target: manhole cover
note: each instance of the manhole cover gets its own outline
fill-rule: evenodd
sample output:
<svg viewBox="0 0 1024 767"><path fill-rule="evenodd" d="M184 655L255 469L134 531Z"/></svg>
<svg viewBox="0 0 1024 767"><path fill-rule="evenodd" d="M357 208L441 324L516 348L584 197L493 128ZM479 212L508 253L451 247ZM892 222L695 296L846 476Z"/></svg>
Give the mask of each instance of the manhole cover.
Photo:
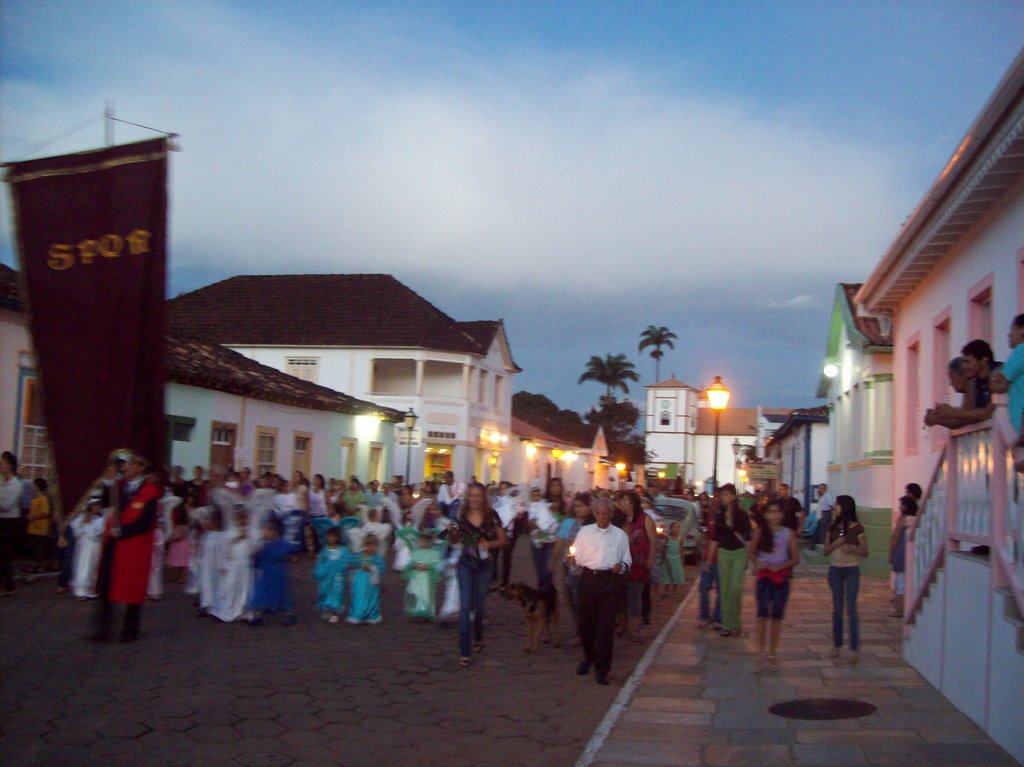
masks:
<svg viewBox="0 0 1024 767"><path fill-rule="evenodd" d="M856 718L869 715L877 711L875 706L860 701L844 699L820 698L816 699L799 699L776 704L769 708L769 712L780 717L804 720L832 720Z"/></svg>

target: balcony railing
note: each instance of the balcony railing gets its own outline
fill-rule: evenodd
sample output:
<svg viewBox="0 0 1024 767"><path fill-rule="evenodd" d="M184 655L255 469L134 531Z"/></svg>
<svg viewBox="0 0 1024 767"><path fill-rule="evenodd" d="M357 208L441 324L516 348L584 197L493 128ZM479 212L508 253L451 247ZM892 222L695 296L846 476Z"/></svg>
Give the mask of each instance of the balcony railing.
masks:
<svg viewBox="0 0 1024 767"><path fill-rule="evenodd" d="M991 420L952 432L939 457L914 528L908 534L904 622L909 626L914 620L939 569L943 566L948 551L971 551L988 556L992 564L990 588L1010 588L1020 610L1024 613L1024 563L1021 555L1024 550L1024 481L1014 467L1013 445L1018 437L1007 420L1005 407L999 407Z"/></svg>

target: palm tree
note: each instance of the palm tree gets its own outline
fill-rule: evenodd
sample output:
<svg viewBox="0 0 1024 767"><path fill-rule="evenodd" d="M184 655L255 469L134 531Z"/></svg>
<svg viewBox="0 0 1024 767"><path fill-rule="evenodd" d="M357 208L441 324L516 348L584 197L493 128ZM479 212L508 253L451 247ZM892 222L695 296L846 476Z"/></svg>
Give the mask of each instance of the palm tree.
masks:
<svg viewBox="0 0 1024 767"><path fill-rule="evenodd" d="M634 364L626 358L624 354L613 355L609 353L603 358L596 356L592 356L586 366L586 371L579 377L578 384L588 380L593 380L606 385L606 394L610 399L613 388L620 389L625 393L630 392L626 381L639 381L639 377L634 368Z"/></svg>
<svg viewBox="0 0 1024 767"><path fill-rule="evenodd" d="M663 355L660 347L665 346L673 350L675 345L671 342L678 337L665 326L656 327L650 324L641 334L641 340L638 346L638 350L642 352L645 348L652 347L655 349L649 354L656 361L656 371L655 382L660 382L660 360Z"/></svg>

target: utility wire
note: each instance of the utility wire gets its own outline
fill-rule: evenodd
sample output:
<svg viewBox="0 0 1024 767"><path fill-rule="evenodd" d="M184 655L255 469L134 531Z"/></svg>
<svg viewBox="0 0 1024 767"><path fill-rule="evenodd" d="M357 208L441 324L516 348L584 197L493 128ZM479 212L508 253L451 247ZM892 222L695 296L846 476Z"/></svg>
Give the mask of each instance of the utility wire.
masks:
<svg viewBox="0 0 1024 767"><path fill-rule="evenodd" d="M130 125L136 127L138 127L155 132L160 133L172 138L177 137L179 134L173 132L169 132L143 125L118 118L110 116L107 118L113 121Z"/></svg>
<svg viewBox="0 0 1024 767"><path fill-rule="evenodd" d="M48 147L90 126L103 119L105 115L98 115L89 118L72 128L54 138L36 146L25 153L25 157L30 157Z"/></svg>

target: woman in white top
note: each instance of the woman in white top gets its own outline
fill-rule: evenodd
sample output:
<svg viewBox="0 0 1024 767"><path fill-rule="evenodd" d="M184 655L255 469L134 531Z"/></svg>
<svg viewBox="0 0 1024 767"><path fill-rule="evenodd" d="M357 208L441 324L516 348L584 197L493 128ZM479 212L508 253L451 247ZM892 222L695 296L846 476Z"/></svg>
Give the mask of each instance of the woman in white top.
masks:
<svg viewBox="0 0 1024 767"><path fill-rule="evenodd" d="M852 663L857 663L859 642L859 626L857 608L860 574L860 561L869 555L865 529L858 523L854 499L847 495L840 495L835 500L832 519L826 534L824 553L830 557L828 581L832 594L833 610L832 616L833 642L831 657L835 658L839 656L843 642L843 607L845 603L849 623L850 655Z"/></svg>

